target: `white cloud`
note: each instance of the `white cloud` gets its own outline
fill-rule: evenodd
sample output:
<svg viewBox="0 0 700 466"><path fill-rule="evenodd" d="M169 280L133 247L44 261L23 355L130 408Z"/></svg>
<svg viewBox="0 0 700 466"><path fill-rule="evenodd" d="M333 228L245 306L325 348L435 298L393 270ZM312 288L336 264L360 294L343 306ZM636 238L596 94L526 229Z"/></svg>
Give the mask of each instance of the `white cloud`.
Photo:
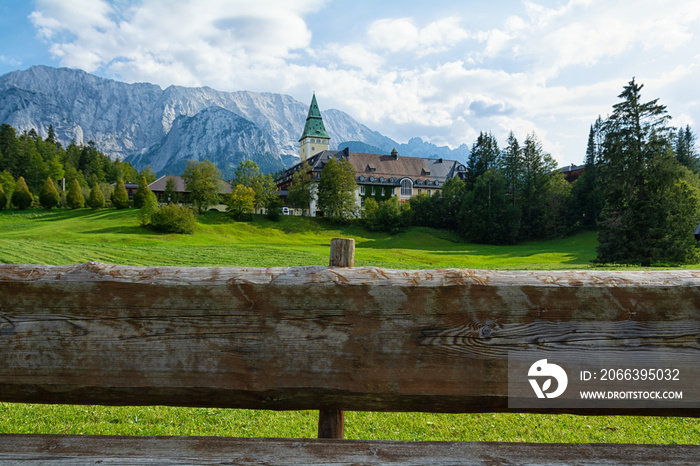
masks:
<svg viewBox="0 0 700 466"><path fill-rule="evenodd" d="M293 58L295 52L308 46L312 35L301 15L323 5L322 0L265 0L254 2L245 1L209 0L205 2L193 0L174 2L167 0L142 1L134 4L118 3L111 5L101 1L67 2L60 0L40 0L30 18L44 38L52 43L51 52L61 60L62 65L93 71L100 69L107 73L129 81L149 80L163 85L173 84L198 85L203 82L229 90L240 80L245 85L248 69L274 69L285 64L285 60Z"/></svg>
<svg viewBox="0 0 700 466"><path fill-rule="evenodd" d="M407 1L400 18L370 16L339 31L329 31L327 41L314 41L312 35L328 16L362 5L333 3L326 8L323 0L180 0L146 0L130 2L39 0L30 19L64 66L78 67L130 82L147 81L160 84L207 85L217 89L286 92L306 101L314 89L323 108L341 108L372 128L402 142L414 136L423 136L439 144L470 145L481 130L493 132L502 143L511 129L521 139L534 130L545 147L563 163L579 163L583 158L589 126L598 115L609 112L624 84L633 76L646 85L645 98L660 97L679 122L700 122L700 105L695 97L700 70L700 37L700 3L691 0L671 3L641 0L633 5L623 1L575 0L553 7L534 2L488 5L483 16L454 6L447 15L422 15Z"/></svg>
<svg viewBox="0 0 700 466"><path fill-rule="evenodd" d="M370 45L377 49L393 52L413 52L419 56L442 52L470 37L469 33L459 26L460 18L452 17L446 17L430 23L422 28L417 27L412 18L390 19L383 19L372 22L368 28L367 33Z"/></svg>

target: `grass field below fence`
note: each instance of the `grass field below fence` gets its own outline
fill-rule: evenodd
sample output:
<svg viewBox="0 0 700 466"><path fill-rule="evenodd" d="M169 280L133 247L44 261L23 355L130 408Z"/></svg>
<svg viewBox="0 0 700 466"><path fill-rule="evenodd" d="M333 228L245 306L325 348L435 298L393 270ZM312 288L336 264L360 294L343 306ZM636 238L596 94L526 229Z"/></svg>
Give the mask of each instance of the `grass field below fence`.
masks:
<svg viewBox="0 0 700 466"><path fill-rule="evenodd" d="M195 235L158 234L139 227L135 210L108 210L46 211L34 210L24 212L0 211L0 263L46 264L57 265L95 261L118 264L152 266L236 266L257 267L327 265L331 237L352 237L356 240L355 265L403 269L464 268L526 270L588 269L595 254L596 237L594 232L584 232L564 239L524 243L512 246L487 246L464 243L453 233L425 228L413 228L396 235L369 232L358 226L337 227L320 220L284 216L276 223L259 216L248 222L233 222L224 214L210 212L200 217ZM510 414L459 414L346 412L346 438L401 440L430 440L695 444L700 443L700 420L684 418ZM305 438L316 437L318 411L285 412L163 407L116 407L35 405L0 403L0 433L31 433L129 435L196 435ZM694 270L698 265L683 266Z"/></svg>

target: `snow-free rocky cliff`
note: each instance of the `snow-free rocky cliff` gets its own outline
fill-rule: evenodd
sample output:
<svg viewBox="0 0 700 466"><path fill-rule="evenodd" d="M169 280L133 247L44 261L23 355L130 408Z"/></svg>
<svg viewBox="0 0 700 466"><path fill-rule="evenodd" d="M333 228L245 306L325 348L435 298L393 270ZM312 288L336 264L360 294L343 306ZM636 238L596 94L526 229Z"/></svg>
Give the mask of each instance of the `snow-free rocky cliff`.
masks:
<svg viewBox="0 0 700 466"><path fill-rule="evenodd" d="M189 159L213 161L227 178L242 159L253 159L266 172L278 170L298 161L298 138L302 131L308 111L308 105L283 94L246 92L222 92L207 87L195 88L171 86L163 90L159 86L146 83L128 84L98 77L80 70L36 66L24 71L17 71L0 76L0 122L9 124L19 131L34 129L44 138L48 133L49 125L53 125L58 139L64 146L75 140L78 144L93 141L98 149L113 157L130 160L138 169L148 164L159 174L179 174ZM402 145L361 124L344 112L331 109L322 113L327 131L331 137L331 147L336 148L344 142L353 141L377 148L387 153L395 147L404 155L453 158L463 160L466 156L466 145L454 151L424 142L418 139Z"/></svg>

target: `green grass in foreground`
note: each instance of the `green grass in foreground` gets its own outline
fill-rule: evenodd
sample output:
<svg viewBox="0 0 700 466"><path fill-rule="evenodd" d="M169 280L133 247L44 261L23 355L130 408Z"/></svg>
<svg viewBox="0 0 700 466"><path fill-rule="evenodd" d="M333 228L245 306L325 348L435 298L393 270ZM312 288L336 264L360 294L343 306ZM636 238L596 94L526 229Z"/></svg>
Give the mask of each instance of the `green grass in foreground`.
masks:
<svg viewBox="0 0 700 466"><path fill-rule="evenodd" d="M428 441L436 440L459 441L496 441L556 443L629 443L700 444L700 420L682 418L508 414L455 414L346 412L346 439L361 439ZM238 410L191 408L31 405L0 403L0 433L27 433L105 435L188 435L257 437L315 438L318 419L318 411L301 411L279 412L259 410Z"/></svg>
<svg viewBox="0 0 700 466"><path fill-rule="evenodd" d="M335 237L353 237L356 242L356 266L374 266L405 269L450 268L523 269L587 269L595 253L595 233L587 232L568 238L544 242L529 242L513 246L485 246L461 242L457 236L449 232L425 228L414 228L396 235L369 232L358 226L337 227L314 219L285 216L275 223L257 215L252 222L233 222L224 214L210 212L199 217L198 230L194 235L170 235L151 232L138 226L136 210L111 210L93 211L84 209L75 211L0 211L0 263L36 263L54 265L81 263L91 261L130 265L161 266L246 266L250 267L327 265L331 239Z"/></svg>
<svg viewBox="0 0 700 466"><path fill-rule="evenodd" d="M279 266L328 265L330 238L351 236L356 242L356 266L374 266L409 269L436 268L543 269L586 269L595 254L595 233L585 232L565 239L543 242L529 242L514 246L484 246L460 242L452 233L424 228L415 228L394 236L369 232L356 226L338 227L307 218L284 217L277 223L256 216L253 222L235 223L222 214L209 213L200 217L197 234L188 236L157 234L138 227L135 210L72 211L0 211L0 263L69 264L91 261L131 265L164 266ZM688 418L559 416L520 414L480 414L380 413L346 412L346 438L412 440L469 440L492 441L652 443L700 443L700 421ZM286 412L156 407L120 407L33 405L0 403L0 433L112 434L117 435L198 435L307 438L316 436L317 412L306 411Z"/></svg>

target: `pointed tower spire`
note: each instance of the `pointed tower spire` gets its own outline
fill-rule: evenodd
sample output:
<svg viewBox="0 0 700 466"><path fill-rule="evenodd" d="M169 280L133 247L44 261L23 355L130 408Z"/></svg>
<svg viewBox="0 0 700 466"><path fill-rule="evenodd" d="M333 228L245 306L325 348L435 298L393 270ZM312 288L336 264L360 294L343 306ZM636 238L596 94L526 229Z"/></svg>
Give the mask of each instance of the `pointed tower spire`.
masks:
<svg viewBox="0 0 700 466"><path fill-rule="evenodd" d="M329 146L330 137L325 129L321 115L314 92L309 110L304 129L300 139L300 158L302 162L315 154L324 150L328 150Z"/></svg>

